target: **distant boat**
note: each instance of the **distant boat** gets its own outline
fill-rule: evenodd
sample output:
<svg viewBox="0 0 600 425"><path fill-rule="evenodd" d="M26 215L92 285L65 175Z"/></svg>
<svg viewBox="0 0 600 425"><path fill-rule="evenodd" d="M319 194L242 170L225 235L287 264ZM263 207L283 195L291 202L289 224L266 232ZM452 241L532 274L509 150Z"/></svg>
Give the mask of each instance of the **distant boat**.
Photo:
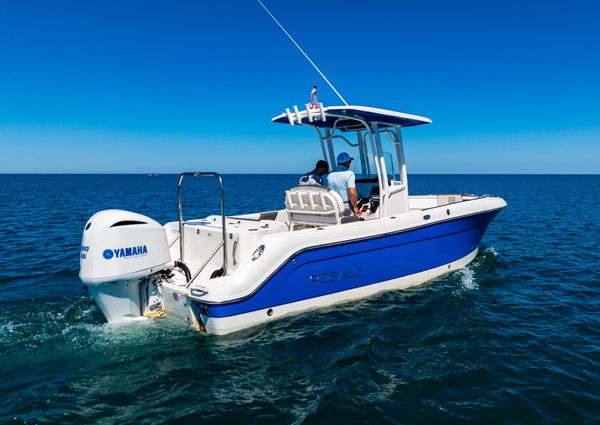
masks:
<svg viewBox="0 0 600 425"><path fill-rule="evenodd" d="M150 177L155 177L159 175L153 172L152 172L147 175Z"/></svg>

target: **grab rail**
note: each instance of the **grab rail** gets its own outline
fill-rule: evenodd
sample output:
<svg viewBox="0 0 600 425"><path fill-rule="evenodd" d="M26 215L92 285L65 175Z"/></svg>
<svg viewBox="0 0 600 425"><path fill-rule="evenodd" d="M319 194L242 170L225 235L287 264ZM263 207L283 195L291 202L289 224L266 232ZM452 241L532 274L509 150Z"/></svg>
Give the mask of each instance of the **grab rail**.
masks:
<svg viewBox="0 0 600 425"><path fill-rule="evenodd" d="M201 177L217 177L220 187L220 198L222 223L223 253L223 274L227 275L227 259L226 226L225 207L224 188L221 176L215 172L199 172L185 172L181 174L178 179L178 198L179 220L180 257L180 261L184 264L184 240L183 223L182 202L181 189L184 176Z"/></svg>

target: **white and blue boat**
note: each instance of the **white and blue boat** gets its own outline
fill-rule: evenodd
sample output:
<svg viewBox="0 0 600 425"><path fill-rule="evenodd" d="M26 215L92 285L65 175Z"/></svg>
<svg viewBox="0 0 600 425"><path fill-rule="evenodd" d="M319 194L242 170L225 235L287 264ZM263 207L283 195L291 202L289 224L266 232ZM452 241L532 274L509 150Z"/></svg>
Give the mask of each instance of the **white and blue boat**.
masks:
<svg viewBox="0 0 600 425"><path fill-rule="evenodd" d="M317 109L295 107L272 119L274 123L313 127L323 156L333 165L340 146L354 157L357 189L363 211L362 220L354 221L344 216L344 205L340 196L326 188L315 186L292 187L281 195L281 210L226 216L222 176L213 172L190 172L181 174L178 181L179 220L162 225L141 214L120 210L104 210L93 215L85 225L81 250L80 277L110 323L130 322L165 315L179 319L206 333L223 335L308 310L370 296L382 291L397 290L423 284L445 274L465 267L474 259L487 226L507 204L499 197L453 194L410 195L401 133L405 128L432 123L428 118L388 110L358 106L324 106ZM182 181L188 177L215 177L220 183L221 214L184 221L181 202Z"/></svg>

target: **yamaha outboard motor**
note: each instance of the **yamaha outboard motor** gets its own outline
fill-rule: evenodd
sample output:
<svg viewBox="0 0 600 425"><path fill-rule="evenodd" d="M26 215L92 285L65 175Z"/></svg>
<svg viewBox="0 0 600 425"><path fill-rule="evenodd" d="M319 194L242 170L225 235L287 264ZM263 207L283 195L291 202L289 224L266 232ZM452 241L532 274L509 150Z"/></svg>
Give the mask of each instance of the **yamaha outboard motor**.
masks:
<svg viewBox="0 0 600 425"><path fill-rule="evenodd" d="M171 261L165 229L157 222L143 215L123 210L104 210L93 215L86 224L83 233L80 257L80 277L101 309L109 323L125 322L138 319L143 315L147 306L141 304L147 300L148 282L147 277L167 268Z"/></svg>

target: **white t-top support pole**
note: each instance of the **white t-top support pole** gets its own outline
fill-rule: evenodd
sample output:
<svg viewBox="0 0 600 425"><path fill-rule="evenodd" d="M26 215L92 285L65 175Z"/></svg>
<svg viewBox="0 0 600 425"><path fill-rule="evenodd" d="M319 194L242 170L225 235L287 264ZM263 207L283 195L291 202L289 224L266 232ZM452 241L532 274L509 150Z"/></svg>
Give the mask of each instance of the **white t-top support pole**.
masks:
<svg viewBox="0 0 600 425"><path fill-rule="evenodd" d="M408 197L408 187L407 170L405 157L404 153L403 142L401 131L401 127L397 125L396 129L397 141L396 145L397 157L399 168L401 181L405 188L405 193L406 191Z"/></svg>
<svg viewBox="0 0 600 425"><path fill-rule="evenodd" d="M319 140L322 153L322 159L326 161L327 161L327 154L325 148L323 137L318 127L314 126L313 127L318 135Z"/></svg>
<svg viewBox="0 0 600 425"><path fill-rule="evenodd" d="M375 141L377 152L374 156L376 165L379 165L380 185L380 207L383 211L383 216L387 216L387 207L389 192L389 188L387 172L382 148L380 135L378 123L373 123L372 125L373 133L375 137Z"/></svg>
<svg viewBox="0 0 600 425"><path fill-rule="evenodd" d="M359 148L360 159L361 163L361 169L363 176L363 178L368 178L369 176L368 172L367 171L367 165L368 167L367 160L368 162L367 156L365 153L365 145L363 140L363 136L361 131L356 132L357 136L357 140Z"/></svg>
<svg viewBox="0 0 600 425"><path fill-rule="evenodd" d="M326 128L325 131L326 138L327 142L327 146L329 154L330 160L330 165L331 169L335 168L337 165L332 140L331 130Z"/></svg>

